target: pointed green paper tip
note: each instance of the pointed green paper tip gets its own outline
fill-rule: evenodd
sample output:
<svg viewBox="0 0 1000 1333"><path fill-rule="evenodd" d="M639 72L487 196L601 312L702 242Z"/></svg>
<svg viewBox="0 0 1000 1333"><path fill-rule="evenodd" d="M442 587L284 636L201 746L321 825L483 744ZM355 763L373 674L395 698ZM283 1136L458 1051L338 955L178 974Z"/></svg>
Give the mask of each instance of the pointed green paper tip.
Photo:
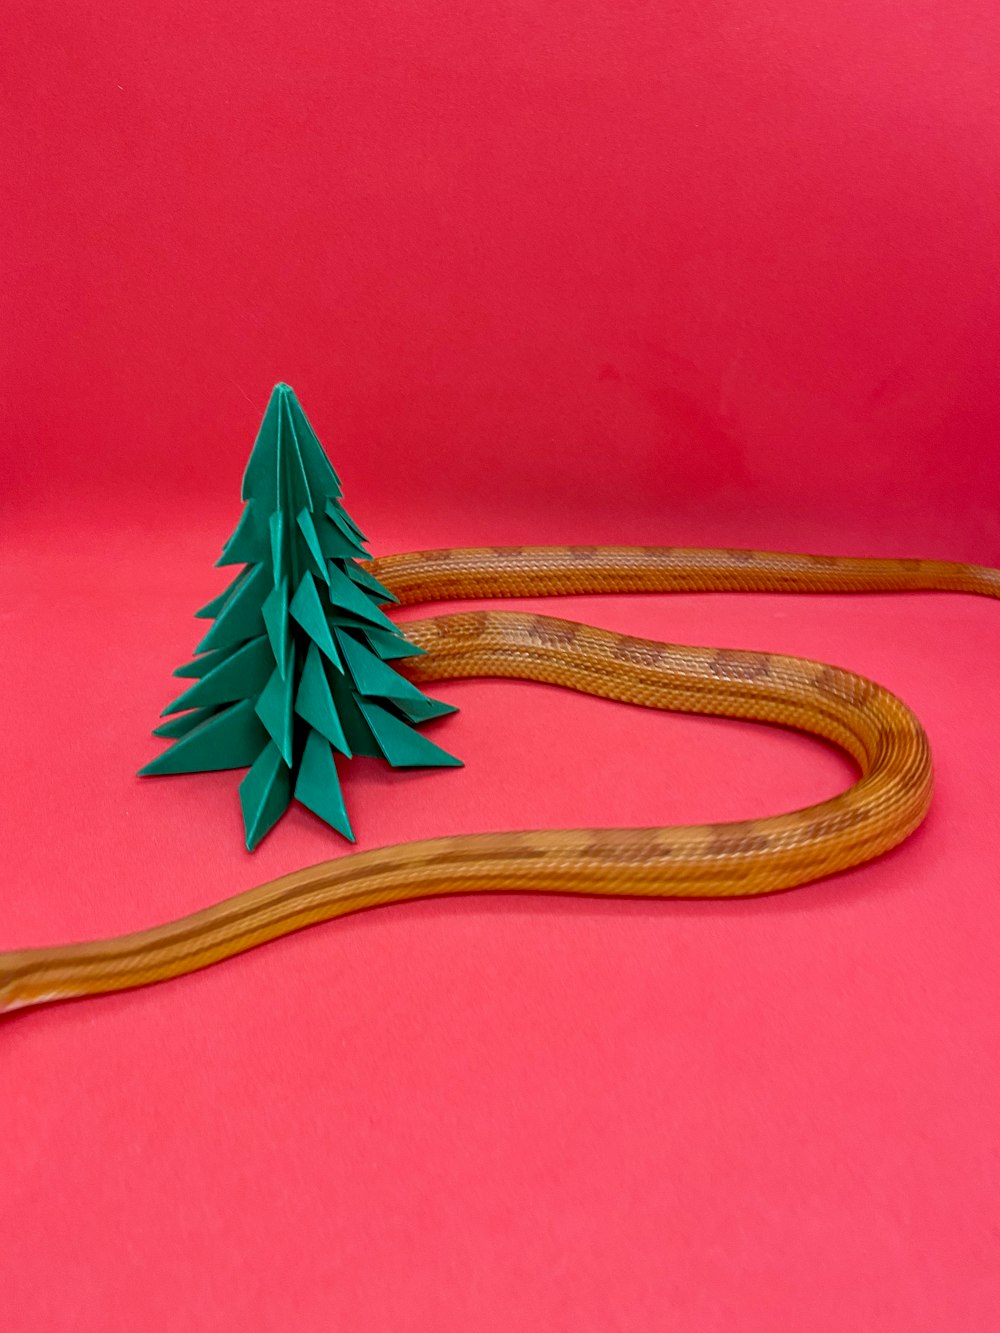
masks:
<svg viewBox="0 0 1000 1333"><path fill-rule="evenodd" d="M298 404L297 396L293 387L285 382L278 382L273 387L270 400L268 405L288 402Z"/></svg>
<svg viewBox="0 0 1000 1333"><path fill-rule="evenodd" d="M318 731L310 730L302 754L294 793L297 800L352 842L355 838L344 803L338 774L330 745Z"/></svg>
<svg viewBox="0 0 1000 1333"><path fill-rule="evenodd" d="M246 848L252 852L259 842L285 812L291 799L290 773L274 743L269 742L261 751L240 784L240 798L244 821Z"/></svg>

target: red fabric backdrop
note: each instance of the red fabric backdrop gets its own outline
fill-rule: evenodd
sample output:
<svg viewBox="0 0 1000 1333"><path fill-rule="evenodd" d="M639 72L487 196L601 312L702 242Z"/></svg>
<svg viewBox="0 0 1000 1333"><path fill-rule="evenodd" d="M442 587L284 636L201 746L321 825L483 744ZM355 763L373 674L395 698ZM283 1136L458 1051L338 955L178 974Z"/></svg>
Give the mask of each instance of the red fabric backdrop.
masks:
<svg viewBox="0 0 1000 1333"><path fill-rule="evenodd" d="M211 561L239 515L238 479L273 381L292 382L344 479L347 506L380 551L468 543L594 541L746 545L1000 561L995 364L1000 320L1000 15L978 0L625 4L600 0L471 7L453 3L48 3L9 0L5 25L0 624L1 948L118 932L189 910L343 847L305 811L292 811L252 858L241 850L236 773L142 782L132 774L157 748L148 733L198 635L189 614L224 583ZM588 598L542 608L662 638L803 652L876 676L917 708L938 754L939 796L925 829L880 864L773 901L732 905L608 904L508 898L414 905L325 927L167 988L13 1017L0 1024L0 1292L10 1333L71 1329L670 1329L993 1330L1000 1293L997 1241L997 691L1000 607L973 599ZM847 763L810 742L733 723L655 716L530 685L464 682L440 693L463 708L434 732L468 762L464 771L395 775L359 760L345 773L361 847L458 830L744 817L815 800L849 780Z"/></svg>

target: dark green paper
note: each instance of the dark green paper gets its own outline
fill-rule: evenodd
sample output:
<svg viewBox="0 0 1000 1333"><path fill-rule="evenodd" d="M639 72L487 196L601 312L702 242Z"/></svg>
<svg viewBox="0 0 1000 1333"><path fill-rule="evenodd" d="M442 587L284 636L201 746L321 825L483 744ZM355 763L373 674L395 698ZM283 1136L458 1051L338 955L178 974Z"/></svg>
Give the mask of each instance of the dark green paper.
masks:
<svg viewBox="0 0 1000 1333"><path fill-rule="evenodd" d="M333 751L381 757L394 767L460 766L460 761L414 730L414 726L456 710L428 697L387 663L419 652L380 608L395 599L358 561L369 559L363 534L341 505L341 485L290 386L278 384L272 392L243 480L244 511L217 564L244 566L224 591L195 613L213 624L197 646L195 659L173 673L192 682L166 709L154 734L173 739L173 744L139 772L145 776L248 767L240 791L248 850L252 850L280 818L293 796L344 836L353 840Z"/></svg>

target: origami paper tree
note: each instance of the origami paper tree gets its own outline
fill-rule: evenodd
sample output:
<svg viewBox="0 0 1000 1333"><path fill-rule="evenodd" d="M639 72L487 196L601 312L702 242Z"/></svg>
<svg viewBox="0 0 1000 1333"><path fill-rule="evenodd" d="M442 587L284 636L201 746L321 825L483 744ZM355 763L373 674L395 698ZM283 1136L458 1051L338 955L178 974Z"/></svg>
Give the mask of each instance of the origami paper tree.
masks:
<svg viewBox="0 0 1000 1333"><path fill-rule="evenodd" d="M175 743L140 771L145 776L250 767L239 787L248 849L253 849L287 809L292 796L353 841L333 753L382 757L393 767L462 766L413 726L457 710L428 697L387 663L421 652L379 608L396 598L357 562L368 558L364 536L340 504L341 484L291 388L281 383L274 388L243 478L244 513L216 564L245 566L226 590L194 614L215 621L196 649L196 658L173 673L196 681L162 712L169 720L153 731Z"/></svg>

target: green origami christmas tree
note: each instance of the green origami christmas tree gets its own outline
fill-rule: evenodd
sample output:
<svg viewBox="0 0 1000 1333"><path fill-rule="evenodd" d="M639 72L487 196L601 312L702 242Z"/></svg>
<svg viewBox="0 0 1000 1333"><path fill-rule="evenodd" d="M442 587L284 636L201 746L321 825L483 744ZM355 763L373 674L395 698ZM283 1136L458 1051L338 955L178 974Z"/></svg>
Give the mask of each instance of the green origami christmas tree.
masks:
<svg viewBox="0 0 1000 1333"><path fill-rule="evenodd" d="M248 850L253 849L287 809L292 796L353 841L333 753L381 757L394 767L461 766L460 761L414 730L415 725L457 710L429 698L387 663L421 653L379 609L396 598L357 562L368 558L364 536L342 507L340 482L290 386L278 384L273 391L243 479L244 513L216 564L245 566L226 590L194 614L215 623L196 648L196 659L173 673L196 681L162 712L171 719L153 731L175 743L140 771L145 776L249 767L239 788Z"/></svg>

